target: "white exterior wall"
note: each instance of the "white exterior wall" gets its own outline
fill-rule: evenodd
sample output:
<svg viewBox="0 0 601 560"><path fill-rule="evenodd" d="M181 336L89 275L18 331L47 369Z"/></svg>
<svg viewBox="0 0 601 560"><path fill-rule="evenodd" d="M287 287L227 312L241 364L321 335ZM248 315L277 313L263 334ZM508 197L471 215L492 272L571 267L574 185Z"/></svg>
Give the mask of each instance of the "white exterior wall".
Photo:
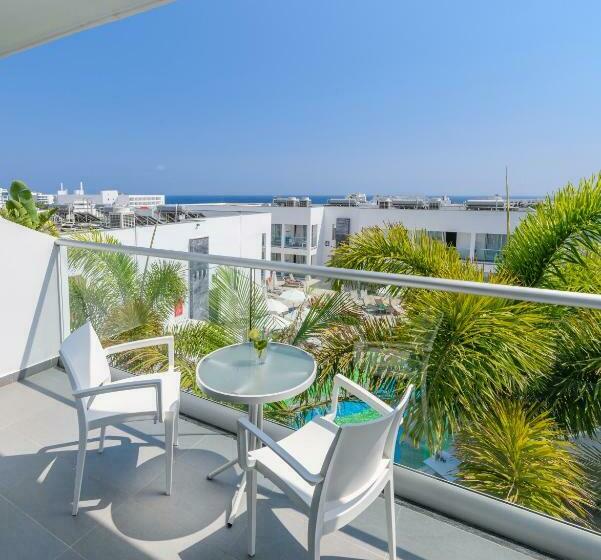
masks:
<svg viewBox="0 0 601 560"><path fill-rule="evenodd" d="M0 292L2 296L2 319L0 323L0 385L2 378L53 359L57 357L61 340L59 288L57 262L58 249L54 244L54 238L0 218L0 261L2 265L2 272L0 276Z"/></svg>
<svg viewBox="0 0 601 560"><path fill-rule="evenodd" d="M325 206L299 207L289 207L252 204L236 204L218 203L216 204L195 204L194 207L203 210L216 212L223 211L242 211L269 215L271 224L282 224L282 240L280 246L271 246L272 251L282 253L282 262L285 254L294 255L304 255L307 264L311 264L311 257L317 258L319 240L322 236L321 230ZM307 248L292 248L284 246L285 225L307 225ZM312 247L311 238L311 227L317 223L317 230L318 242L316 247Z"/></svg>
<svg viewBox="0 0 601 560"><path fill-rule="evenodd" d="M330 206L325 208L321 239L319 245L317 257L317 264L325 264L328 259L333 248L332 237L332 228L336 223L336 218L350 218L350 233L357 233L366 227L377 226L382 226L387 223L401 223L410 230L417 230L457 232L457 247L459 251L468 250L472 259L474 255L475 234L479 233L506 234L506 213L496 211L475 211L462 209L420 210L383 209L364 207L336 207ZM511 211L511 230L529 213L526 211ZM325 241L329 241L329 247L325 246Z"/></svg>
<svg viewBox="0 0 601 560"><path fill-rule="evenodd" d="M261 259L261 234L266 233L266 250L268 259L270 252L270 223L269 215L255 214L242 214L240 215L212 216L204 220L160 225L156 229L153 247L159 249L168 249L178 251L189 251L189 239L209 237L209 254L228 256ZM151 226L138 226L134 228L110 230L106 232L120 240L122 244L149 247L155 227Z"/></svg>

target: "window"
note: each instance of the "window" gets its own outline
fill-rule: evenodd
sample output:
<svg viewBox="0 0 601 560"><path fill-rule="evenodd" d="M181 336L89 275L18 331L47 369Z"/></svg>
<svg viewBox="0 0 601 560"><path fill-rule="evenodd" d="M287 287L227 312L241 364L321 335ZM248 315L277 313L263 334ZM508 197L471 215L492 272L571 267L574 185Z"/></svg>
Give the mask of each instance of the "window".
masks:
<svg viewBox="0 0 601 560"><path fill-rule="evenodd" d="M284 242L285 247L292 248L307 248L307 225L285 225L284 239L285 243Z"/></svg>
<svg viewBox="0 0 601 560"><path fill-rule="evenodd" d="M337 244L344 242L350 234L350 218L337 218L336 221L335 232L334 236Z"/></svg>
<svg viewBox="0 0 601 560"><path fill-rule="evenodd" d="M303 255L301 255L285 254L285 262L289 263L298 264L306 264L306 257Z"/></svg>
<svg viewBox="0 0 601 560"><path fill-rule="evenodd" d="M336 226L334 223L332 226L332 241L335 241L336 239Z"/></svg>
<svg viewBox="0 0 601 560"><path fill-rule="evenodd" d="M507 238L506 234L490 234L480 233L476 234L475 247L475 259L478 261L492 263L496 260L506 242Z"/></svg>
<svg viewBox="0 0 601 560"><path fill-rule="evenodd" d="M271 227L271 244L275 246L279 247L281 246L282 230L282 224L272 224Z"/></svg>
<svg viewBox="0 0 601 560"><path fill-rule="evenodd" d="M445 235L444 233L446 244L450 247L456 247L457 245L457 232L445 232Z"/></svg>
<svg viewBox="0 0 601 560"><path fill-rule="evenodd" d="M311 246L312 248L317 247L318 239L318 228L317 224L313 224L311 227Z"/></svg>
<svg viewBox="0 0 601 560"><path fill-rule="evenodd" d="M280 257L282 257L281 253L272 252L271 255L271 260L274 261L279 262L283 259Z"/></svg>
<svg viewBox="0 0 601 560"><path fill-rule="evenodd" d="M445 241L445 232L439 231L428 231L427 234L429 238L440 241L444 243Z"/></svg>

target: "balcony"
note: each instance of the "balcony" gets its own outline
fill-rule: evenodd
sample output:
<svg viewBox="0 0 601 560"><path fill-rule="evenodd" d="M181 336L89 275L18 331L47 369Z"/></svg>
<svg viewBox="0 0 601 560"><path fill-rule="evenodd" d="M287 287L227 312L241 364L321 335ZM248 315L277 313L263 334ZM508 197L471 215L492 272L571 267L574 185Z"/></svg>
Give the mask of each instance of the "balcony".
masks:
<svg viewBox="0 0 601 560"><path fill-rule="evenodd" d="M285 236L284 241L284 248L290 248L303 249L307 247L307 238L300 236Z"/></svg>
<svg viewBox="0 0 601 560"><path fill-rule="evenodd" d="M176 450L173 496L163 495L163 468L160 428L149 421L116 426L108 430L104 453L99 456L94 433L89 447L80 513L75 519L70 515L77 437L76 412L66 374L60 369L52 368L0 389L0 409L3 415L0 430L0 545L4 559L145 559L177 560L186 559L246 560L245 517L244 511L229 530L224 523L227 509L239 478L239 472L230 471L217 482L205 480L206 473L236 453L235 439L229 433L184 417L180 421L180 446ZM460 559L539 560L545 557L419 507L400 500L396 504L398 558L411 560ZM258 547L256 557L268 560L306 558L306 519L275 486L260 484ZM379 500L345 529L324 538L322 558L383 560L386 556L384 501Z"/></svg>
<svg viewBox="0 0 601 560"><path fill-rule="evenodd" d="M501 252L501 249L481 249L475 248L475 260L479 262L486 263L494 263Z"/></svg>
<svg viewBox="0 0 601 560"><path fill-rule="evenodd" d="M20 380L0 388L0 500L5 521L0 528L0 541L13 558L246 558L244 505L230 530L224 524L241 471L232 469L209 483L205 474L236 454L233 432L244 410L213 401L195 385L194 370L198 359L213 349L247 339L249 326L269 327L278 340L299 347L319 357L322 372L362 373L361 382L391 404L409 380L423 384L408 414L420 436L399 432L394 456L398 557L409 559L460 558L541 559L546 552L565 559L583 560L595 557L601 543L598 529L515 505L471 488L459 469L457 442L446 432L440 440L431 428L429 406L439 405L434 383L430 383L428 363L435 350L427 334L431 325L440 327L447 294L466 294L483 305L483 321L488 317L506 333L491 331L490 343L499 336L524 343L537 338L531 326L537 315L507 321L507 309L523 310L519 303L601 309L600 296L368 272L67 240L55 240L31 231L20 232L4 279L6 286L22 285L19 304L9 324L0 322L6 345L0 364L4 369L16 345L23 344L18 359ZM186 339L185 349L176 349L176 358L182 377L181 442L175 456L174 489L170 497L163 495L162 428L148 421L116 426L108 430L105 454L97 455L98 437L92 433L79 517L70 517L77 435L76 411L64 371L53 367L60 340L83 321L91 320L105 341L128 339L130 332L148 328L139 291L154 285L154 273L172 288L185 290L174 310L158 297L154 327L180 332L190 325L206 334ZM257 558L305 558L307 519L272 485L260 477ZM323 538L322 558L386 558L384 501L380 498L346 528ZM302 400L291 399L266 410L266 429L276 440L322 413L326 402L317 383ZM427 305L421 313L423 339L402 340L361 336L365 327L381 331L418 311L419 299L406 294L434 293L438 306ZM341 402L340 423L372 420L371 412L346 396ZM308 279L302 289L278 289L268 279L272 272ZM142 372L135 362L116 362L114 376L127 376ZM188 291L202 308L202 321L189 320ZM496 382L497 360L481 353L487 373ZM320 309L326 309L333 330L324 329L315 318ZM351 335L355 340L329 362L328 355ZM189 276L190 266L204 266L202 274ZM511 356L523 364L537 356ZM15 224L0 223L16 236ZM157 365L164 357L159 353L151 357ZM503 322L493 321L499 311Z"/></svg>

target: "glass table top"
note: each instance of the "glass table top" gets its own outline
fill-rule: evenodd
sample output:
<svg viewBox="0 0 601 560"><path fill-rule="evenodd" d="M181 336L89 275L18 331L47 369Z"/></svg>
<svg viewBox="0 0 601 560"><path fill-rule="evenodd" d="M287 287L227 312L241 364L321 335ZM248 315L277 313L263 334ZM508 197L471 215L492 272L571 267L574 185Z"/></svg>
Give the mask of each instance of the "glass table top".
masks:
<svg viewBox="0 0 601 560"><path fill-rule="evenodd" d="M254 404L279 401L297 395L310 386L315 376L316 364L312 356L299 348L287 344L269 343L264 364L258 364L256 352L251 343L243 343L221 348L204 357L197 366L197 382L200 388L211 397L232 402Z"/></svg>

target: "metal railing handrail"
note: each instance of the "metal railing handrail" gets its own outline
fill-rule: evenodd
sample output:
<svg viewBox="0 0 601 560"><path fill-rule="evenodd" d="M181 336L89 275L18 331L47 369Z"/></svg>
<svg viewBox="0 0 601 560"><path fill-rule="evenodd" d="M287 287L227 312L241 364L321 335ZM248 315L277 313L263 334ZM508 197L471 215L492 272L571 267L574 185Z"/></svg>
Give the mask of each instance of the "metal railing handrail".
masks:
<svg viewBox="0 0 601 560"><path fill-rule="evenodd" d="M387 285L460 293L557 305L601 309L601 295L536 288L441 278L426 277L320 266L287 263L283 261L273 261L187 252L125 245L85 242L60 237L55 242L58 246L137 255L210 264L269 270L303 276L323 277L352 282Z"/></svg>

